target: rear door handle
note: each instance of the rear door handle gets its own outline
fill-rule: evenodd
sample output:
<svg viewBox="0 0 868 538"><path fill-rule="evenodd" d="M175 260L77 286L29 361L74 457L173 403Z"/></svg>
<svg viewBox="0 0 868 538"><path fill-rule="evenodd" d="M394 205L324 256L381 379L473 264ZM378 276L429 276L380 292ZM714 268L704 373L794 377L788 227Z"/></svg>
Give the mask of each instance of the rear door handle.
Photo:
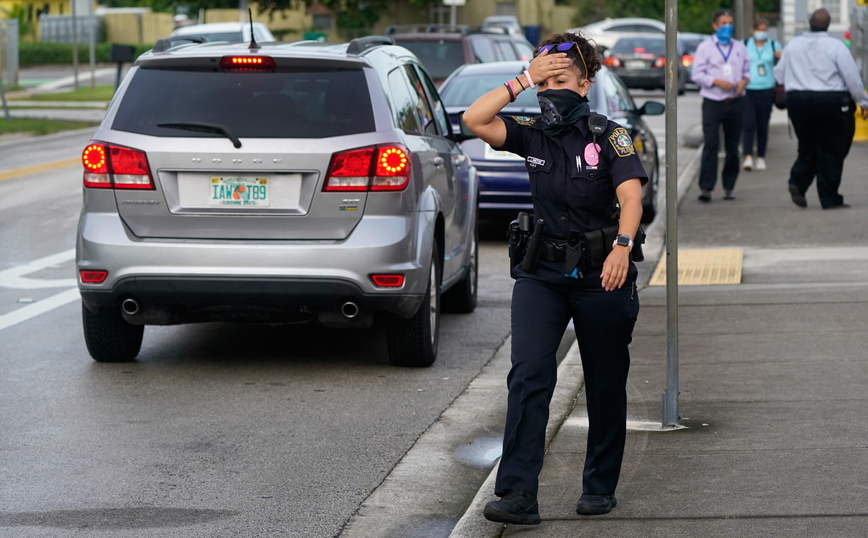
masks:
<svg viewBox="0 0 868 538"><path fill-rule="evenodd" d="M443 166L445 161L442 157L439 156L432 159L432 162L434 166L439 168Z"/></svg>

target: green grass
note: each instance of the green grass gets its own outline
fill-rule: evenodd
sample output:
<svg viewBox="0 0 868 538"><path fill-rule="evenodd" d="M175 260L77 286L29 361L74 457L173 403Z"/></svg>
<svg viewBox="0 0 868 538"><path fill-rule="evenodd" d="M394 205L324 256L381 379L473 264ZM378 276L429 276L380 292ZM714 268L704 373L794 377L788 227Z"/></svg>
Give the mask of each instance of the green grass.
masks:
<svg viewBox="0 0 868 538"><path fill-rule="evenodd" d="M78 91L38 94L27 97L21 97L18 99L38 101L108 101L113 97L114 91L114 85L104 85L98 86L92 91L88 82L86 85L82 85Z"/></svg>
<svg viewBox="0 0 868 538"><path fill-rule="evenodd" d="M12 118L8 122L1 113L0 116L0 135L19 133L27 133L37 135L44 135L66 130L79 129L97 126L96 122L76 121L68 121L32 118Z"/></svg>

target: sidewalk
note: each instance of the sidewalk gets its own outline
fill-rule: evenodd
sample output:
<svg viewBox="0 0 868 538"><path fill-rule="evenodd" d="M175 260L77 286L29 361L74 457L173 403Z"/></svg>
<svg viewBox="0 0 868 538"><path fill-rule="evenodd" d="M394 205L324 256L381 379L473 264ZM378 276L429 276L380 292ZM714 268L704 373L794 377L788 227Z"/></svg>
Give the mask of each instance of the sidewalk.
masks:
<svg viewBox="0 0 868 538"><path fill-rule="evenodd" d="M550 446L541 476L539 497L542 525L534 527L506 526L485 521L480 513L484 502L495 499L488 481L451 536L483 537L512 536L568 537L589 536L647 537L868 536L868 366L866 362L868 303L868 186L864 172L868 167L868 144L855 142L846 161L841 191L852 210L821 211L814 185L807 193L808 209L794 206L787 191L787 180L796 152L796 139L789 139L785 114L775 111L767 155L768 171L740 172L734 201L722 201L720 182L710 205L698 202L695 178L679 205L679 249L744 248L742 284L679 287L680 416L683 429L661 429L661 394L666 386L666 287L646 286L640 292L642 307L631 347L632 365L628 386L629 414L627 445L615 511L601 517L576 516L575 505L580 494L587 422L583 391Z"/></svg>

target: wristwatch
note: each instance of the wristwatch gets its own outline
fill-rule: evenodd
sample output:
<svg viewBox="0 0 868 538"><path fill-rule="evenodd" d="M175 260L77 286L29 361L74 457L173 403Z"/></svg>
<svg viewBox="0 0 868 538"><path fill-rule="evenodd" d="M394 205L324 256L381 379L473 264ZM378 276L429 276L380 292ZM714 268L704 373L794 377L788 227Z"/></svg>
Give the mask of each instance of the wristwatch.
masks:
<svg viewBox="0 0 868 538"><path fill-rule="evenodd" d="M619 234L613 243L613 249L616 245L619 246L624 246L632 249L633 244L633 240L629 235L625 234Z"/></svg>

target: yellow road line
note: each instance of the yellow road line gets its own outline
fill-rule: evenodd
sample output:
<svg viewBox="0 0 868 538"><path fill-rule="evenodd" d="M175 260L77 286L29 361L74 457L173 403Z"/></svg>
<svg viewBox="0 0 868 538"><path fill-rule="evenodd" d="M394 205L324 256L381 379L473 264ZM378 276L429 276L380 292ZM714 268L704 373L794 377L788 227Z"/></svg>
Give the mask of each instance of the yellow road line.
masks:
<svg viewBox="0 0 868 538"><path fill-rule="evenodd" d="M15 168L0 173L0 181L52 170L62 168L68 167L81 162L79 157L25 167Z"/></svg>

